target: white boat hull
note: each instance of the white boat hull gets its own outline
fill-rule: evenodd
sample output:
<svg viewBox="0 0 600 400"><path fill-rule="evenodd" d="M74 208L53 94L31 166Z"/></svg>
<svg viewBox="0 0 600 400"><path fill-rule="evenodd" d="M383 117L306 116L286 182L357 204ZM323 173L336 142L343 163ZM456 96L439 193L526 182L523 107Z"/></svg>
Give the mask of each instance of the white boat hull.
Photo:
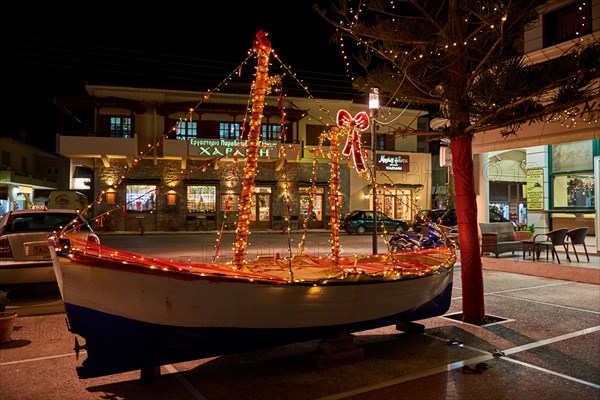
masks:
<svg viewBox="0 0 600 400"><path fill-rule="evenodd" d="M205 357L327 337L340 332L350 333L444 314L449 308L452 288L453 268L443 268L432 274L394 280L327 281L307 283L277 283L198 276L154 273L74 261L66 253L58 252L50 245L56 275L67 313L71 332L86 339L87 358L77 370L81 379Z"/></svg>

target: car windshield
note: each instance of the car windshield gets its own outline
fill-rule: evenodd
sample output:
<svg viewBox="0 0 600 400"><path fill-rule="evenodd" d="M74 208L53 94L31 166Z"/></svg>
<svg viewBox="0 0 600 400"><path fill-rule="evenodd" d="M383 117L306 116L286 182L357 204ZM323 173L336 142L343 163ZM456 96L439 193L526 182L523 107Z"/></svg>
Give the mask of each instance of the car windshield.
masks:
<svg viewBox="0 0 600 400"><path fill-rule="evenodd" d="M59 230L68 225L73 220L77 218L78 229L79 230L89 231L89 226L72 214L64 213L55 213L42 212L38 213L14 215L12 219L8 221L4 230L5 233L12 232L52 231Z"/></svg>
<svg viewBox="0 0 600 400"><path fill-rule="evenodd" d="M345 218L348 219L352 219L356 216L362 212L360 211L355 210L353 211L352 211L348 214L347 214Z"/></svg>
<svg viewBox="0 0 600 400"><path fill-rule="evenodd" d="M386 220L391 218L387 216L387 215L380 212L377 213L377 218L380 220Z"/></svg>

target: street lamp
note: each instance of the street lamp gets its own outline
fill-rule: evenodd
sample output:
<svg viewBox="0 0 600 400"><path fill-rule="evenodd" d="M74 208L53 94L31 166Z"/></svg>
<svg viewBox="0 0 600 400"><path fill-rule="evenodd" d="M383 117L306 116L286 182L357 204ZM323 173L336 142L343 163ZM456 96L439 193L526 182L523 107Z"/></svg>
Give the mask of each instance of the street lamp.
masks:
<svg viewBox="0 0 600 400"><path fill-rule="evenodd" d="M379 106L379 88L371 88L369 96L369 105L371 124L371 140L372 160L373 166L372 177L373 199L373 224L372 247L372 254L378 254L377 231L377 204L376 181L377 161L376 150L375 121L375 116Z"/></svg>

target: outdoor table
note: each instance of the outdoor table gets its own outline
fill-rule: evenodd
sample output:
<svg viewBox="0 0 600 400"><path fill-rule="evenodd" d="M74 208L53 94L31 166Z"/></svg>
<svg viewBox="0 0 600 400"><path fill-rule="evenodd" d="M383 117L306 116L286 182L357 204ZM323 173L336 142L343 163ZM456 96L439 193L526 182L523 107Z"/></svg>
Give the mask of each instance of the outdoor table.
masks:
<svg viewBox="0 0 600 400"><path fill-rule="evenodd" d="M536 245L534 240L532 239L527 239L525 240L521 240L521 241L523 248L523 258L524 260L526 256L526 252L530 252L531 253L533 257L533 261L535 261L536 257ZM538 256L538 261L539 259L539 254Z"/></svg>

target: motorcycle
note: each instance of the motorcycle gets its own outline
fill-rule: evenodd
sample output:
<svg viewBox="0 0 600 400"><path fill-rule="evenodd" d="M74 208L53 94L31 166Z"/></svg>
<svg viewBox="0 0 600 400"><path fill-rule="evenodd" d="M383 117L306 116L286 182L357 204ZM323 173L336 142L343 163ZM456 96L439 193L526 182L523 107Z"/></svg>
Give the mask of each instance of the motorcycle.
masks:
<svg viewBox="0 0 600 400"><path fill-rule="evenodd" d="M431 248L445 245L444 239L438 230L431 224L427 224L427 234L425 235L415 232L409 232L398 229L390 239L388 243L392 252L396 252L404 250L417 250L425 248Z"/></svg>

